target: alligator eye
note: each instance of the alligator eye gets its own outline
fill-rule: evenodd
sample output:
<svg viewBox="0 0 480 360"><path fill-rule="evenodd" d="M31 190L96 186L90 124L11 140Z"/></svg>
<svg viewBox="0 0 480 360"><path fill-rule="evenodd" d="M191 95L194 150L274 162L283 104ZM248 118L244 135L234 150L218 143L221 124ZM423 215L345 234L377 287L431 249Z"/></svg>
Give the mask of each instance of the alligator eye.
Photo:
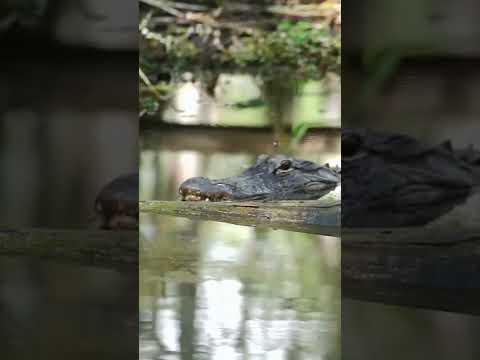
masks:
<svg viewBox="0 0 480 360"><path fill-rule="evenodd" d="M279 166L279 169L283 170L287 170L291 168L292 167L292 163L291 160L282 160Z"/></svg>
<svg viewBox="0 0 480 360"><path fill-rule="evenodd" d="M292 169L293 171L293 165L291 160L283 160L279 163L281 164L276 168L274 173L277 174L284 174L290 172Z"/></svg>
<svg viewBox="0 0 480 360"><path fill-rule="evenodd" d="M346 141L342 143L342 156L346 157L350 157L354 156L357 152L358 148L357 144L353 142L348 142Z"/></svg>
<svg viewBox="0 0 480 360"><path fill-rule="evenodd" d="M364 157L367 153L364 149L363 151L361 144L360 144L354 139L343 141L342 142L342 160L353 160Z"/></svg>

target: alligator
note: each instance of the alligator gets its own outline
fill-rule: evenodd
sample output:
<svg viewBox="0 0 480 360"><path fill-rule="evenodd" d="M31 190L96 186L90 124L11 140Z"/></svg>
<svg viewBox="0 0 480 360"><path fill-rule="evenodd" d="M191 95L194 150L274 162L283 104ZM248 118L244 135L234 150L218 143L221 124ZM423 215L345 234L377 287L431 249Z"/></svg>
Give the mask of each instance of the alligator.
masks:
<svg viewBox="0 0 480 360"><path fill-rule="evenodd" d="M409 136L376 132L364 129L350 129L342 131L342 227L395 227L424 225L438 219L466 201L480 183L480 153L472 147L455 151L449 141L433 146L425 144Z"/></svg>
<svg viewBox="0 0 480 360"><path fill-rule="evenodd" d="M181 184L179 190L182 200L193 201L220 201L231 200L240 201L263 200L267 201L280 200L306 200L317 199L336 188L340 183L340 170L327 165L321 166L309 161L296 159L285 155L260 155L254 165L247 169L240 175L218 180L212 180L205 177L195 177L187 180Z"/></svg>
<svg viewBox="0 0 480 360"><path fill-rule="evenodd" d="M376 132L359 129L342 129L342 165L340 170L283 155L261 155L255 164L238 176L213 181L204 177L197 177L186 180L179 189L182 200L192 201L255 200L311 200L320 198L337 187L341 181L342 189L341 202L342 208L341 219L343 227L396 227L424 225L433 221L452 211L456 206L464 203L480 184L480 152L471 147L460 150L454 150L451 143L447 142L433 146L425 144L409 136Z"/></svg>
<svg viewBox="0 0 480 360"><path fill-rule="evenodd" d="M119 176L104 186L98 194L95 200L95 210L99 224L99 228L109 230L129 230L138 229L138 219L139 209L138 205L139 187L139 176L137 172L125 175Z"/></svg>

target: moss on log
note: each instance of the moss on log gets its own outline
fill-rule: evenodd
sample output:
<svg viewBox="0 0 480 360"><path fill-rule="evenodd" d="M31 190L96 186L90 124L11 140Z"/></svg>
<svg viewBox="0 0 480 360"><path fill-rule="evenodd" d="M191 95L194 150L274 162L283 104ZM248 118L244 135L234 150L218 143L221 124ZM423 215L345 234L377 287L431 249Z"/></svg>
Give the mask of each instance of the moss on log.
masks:
<svg viewBox="0 0 480 360"><path fill-rule="evenodd" d="M255 226L263 226L285 230L333 236L339 236L340 232L341 203L331 199L311 200L313 201L243 202L197 202L175 201L140 201L140 212L183 217L195 219L224 222L238 225Z"/></svg>
<svg viewBox="0 0 480 360"><path fill-rule="evenodd" d="M28 255L45 258L54 258L91 264L119 265L124 264L138 264L138 231L122 231L80 230L35 229L14 229L0 228L0 255Z"/></svg>

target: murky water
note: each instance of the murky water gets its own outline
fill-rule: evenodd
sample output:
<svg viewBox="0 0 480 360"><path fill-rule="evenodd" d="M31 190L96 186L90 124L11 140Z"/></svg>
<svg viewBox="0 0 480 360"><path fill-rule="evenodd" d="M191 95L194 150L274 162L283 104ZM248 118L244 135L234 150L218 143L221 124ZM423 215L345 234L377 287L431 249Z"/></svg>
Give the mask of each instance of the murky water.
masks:
<svg viewBox="0 0 480 360"><path fill-rule="evenodd" d="M138 274L130 268L122 269L112 269L68 263L62 263L29 257L0 255L0 349L3 359L133 359L137 354L137 336L138 328L136 307L137 303L136 297L125 295L136 293L138 284Z"/></svg>
<svg viewBox="0 0 480 360"><path fill-rule="evenodd" d="M108 56L91 54L83 56L76 53L68 63L59 59L35 58L28 60L3 60L0 78L0 225L27 227L84 228L92 226L93 205L97 192L108 182L120 175L138 169L138 129L136 91L137 74L125 70L136 66L136 54Z"/></svg>
<svg viewBox="0 0 480 360"><path fill-rule="evenodd" d="M140 301L140 359L147 359L291 359L340 359L340 242L337 238L216 223L144 214L141 216ZM224 152L206 153L191 151L166 151L151 142L142 150L140 171L141 187L140 199L176 200L179 183L192 176L224 177L237 174L252 164L257 154ZM340 163L338 139L327 142L325 152L299 151L298 156L321 162Z"/></svg>
<svg viewBox="0 0 480 360"><path fill-rule="evenodd" d="M352 360L375 359L390 359L394 360L409 359L419 360L424 359L430 359L445 360L450 359L473 360L480 358L480 347L478 343L478 335L480 331L480 317L471 315L409 307L385 305L384 304L353 300L343 298L342 303L342 355L344 359Z"/></svg>
<svg viewBox="0 0 480 360"><path fill-rule="evenodd" d="M143 216L141 220L140 317L141 322L140 341L140 359L243 359L247 358L282 359L338 359L340 338L340 243L338 239L290 232L259 229L209 222L194 222L182 219Z"/></svg>

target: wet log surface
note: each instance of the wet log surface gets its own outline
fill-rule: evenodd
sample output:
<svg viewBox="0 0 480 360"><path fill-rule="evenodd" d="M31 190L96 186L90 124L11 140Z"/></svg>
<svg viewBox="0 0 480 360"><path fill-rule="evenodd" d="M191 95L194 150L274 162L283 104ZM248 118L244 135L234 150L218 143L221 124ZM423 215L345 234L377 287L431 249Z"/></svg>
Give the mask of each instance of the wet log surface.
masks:
<svg viewBox="0 0 480 360"><path fill-rule="evenodd" d="M43 229L16 229L0 228L0 255L25 255L43 258L50 258L69 261L77 261L83 264L94 264L110 266L121 265L138 265L138 231L132 231L71 230Z"/></svg>
<svg viewBox="0 0 480 360"><path fill-rule="evenodd" d="M478 304L480 300L480 232L462 232L457 229L441 229L411 229L369 230L342 229L342 297L358 300L380 302L386 304L410 306L480 315Z"/></svg>
<svg viewBox="0 0 480 360"><path fill-rule="evenodd" d="M330 199L306 201L244 202L197 202L175 201L140 201L140 211L144 213L151 213L211 221L216 221L249 226L263 226L278 229L332 236L339 236L340 230L341 207L340 202Z"/></svg>

